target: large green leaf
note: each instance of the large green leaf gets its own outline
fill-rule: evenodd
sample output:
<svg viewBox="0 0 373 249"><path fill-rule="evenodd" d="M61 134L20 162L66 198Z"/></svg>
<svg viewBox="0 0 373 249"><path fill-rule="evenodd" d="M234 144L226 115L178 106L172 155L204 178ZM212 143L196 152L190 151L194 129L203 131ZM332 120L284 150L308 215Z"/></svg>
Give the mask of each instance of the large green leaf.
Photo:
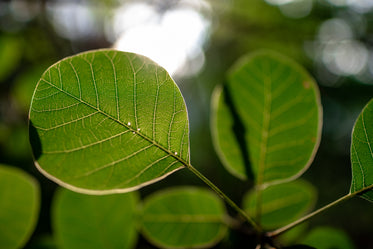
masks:
<svg viewBox="0 0 373 249"><path fill-rule="evenodd" d="M30 110L30 136L37 168L45 175L63 186L75 191L98 194L131 191L161 179L189 163L189 127L186 106L177 86L164 69L149 59L140 55L112 50L95 50L64 59L52 66L44 73L35 90Z"/></svg>
<svg viewBox="0 0 373 249"><path fill-rule="evenodd" d="M226 167L242 178L246 177L248 172L254 176L257 185L276 183L296 178L304 172L312 162L320 141L322 118L322 112L317 85L304 69L294 62L277 54L270 52L259 52L244 58L235 65L229 74L227 86L223 97L219 94L215 94L214 107L215 112L212 124L215 138L215 145ZM238 159L233 155L238 153L239 148L242 159ZM226 148L234 148L232 152L227 152ZM247 161L252 165L248 166Z"/></svg>
<svg viewBox="0 0 373 249"><path fill-rule="evenodd" d="M362 111L357 120L354 126L352 134L351 151L352 175L352 182L350 192L352 193L366 189L373 189L373 98L365 107ZM364 191L361 196L368 200L373 201L373 191Z"/></svg>
<svg viewBox="0 0 373 249"><path fill-rule="evenodd" d="M226 234L226 227L223 222L224 221L225 211L224 205L218 197L209 191L203 189L188 187L176 188L156 193L146 199L144 205L142 223L142 230L145 237L154 244L162 248L196 248L212 246L218 242Z"/></svg>
<svg viewBox="0 0 373 249"><path fill-rule="evenodd" d="M263 190L261 194L261 201L260 222L264 229L269 230L285 225L299 218L312 208L316 201L316 192L313 186L304 181L298 180L296 181L270 186ZM257 211L257 191L253 191L244 196L243 203L244 209L250 214L256 215Z"/></svg>
<svg viewBox="0 0 373 249"><path fill-rule="evenodd" d="M39 187L35 179L19 169L2 165L0 165L0 249L11 249L22 248L32 234L36 224L38 216L40 201Z"/></svg>
<svg viewBox="0 0 373 249"><path fill-rule="evenodd" d="M98 196L86 195L77 193L64 189L60 189L57 193L53 205L53 226L59 248L74 249L88 248L93 249L127 249L134 248L137 240L136 221L136 210L138 197L136 192L121 194Z"/></svg>
<svg viewBox="0 0 373 249"><path fill-rule="evenodd" d="M312 230L301 243L314 247L318 249L353 249L355 248L352 242L345 232L341 230L333 228L327 227L319 227Z"/></svg>

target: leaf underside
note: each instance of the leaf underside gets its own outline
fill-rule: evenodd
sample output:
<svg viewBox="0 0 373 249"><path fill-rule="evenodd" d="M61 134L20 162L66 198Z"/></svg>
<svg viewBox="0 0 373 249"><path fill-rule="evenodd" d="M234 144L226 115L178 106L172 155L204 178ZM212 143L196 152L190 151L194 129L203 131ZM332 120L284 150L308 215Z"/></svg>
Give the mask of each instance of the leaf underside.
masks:
<svg viewBox="0 0 373 249"><path fill-rule="evenodd" d="M188 187L181 187L170 190L165 190L152 195L145 200L144 205L142 223L142 232L147 239L154 244L162 248L204 248L211 247L222 239L226 232L226 227L223 222L225 214L224 206L220 199L212 193L203 189Z"/></svg>
<svg viewBox="0 0 373 249"><path fill-rule="evenodd" d="M66 189L60 189L56 194L53 204L53 208L52 223L59 248L72 249L79 249L83 248L98 249L114 248L129 249L134 248L138 237L136 229L136 212L138 197L136 192L121 194L98 196L88 195L72 192Z"/></svg>
<svg viewBox="0 0 373 249"><path fill-rule="evenodd" d="M189 164L189 127L186 107L182 96L177 86L166 71L148 58L135 54L105 49L82 53L62 60L50 67L42 76L35 90L30 109L30 138L37 167L43 174L65 187L78 192L100 194L131 191L161 179L173 172Z"/></svg>
<svg viewBox="0 0 373 249"><path fill-rule="evenodd" d="M365 107L362 111L357 120L354 126L352 134L351 149L352 182L350 192L352 193L366 189L367 191L363 192L361 196L369 201L373 201L373 190L369 190L373 188L373 98Z"/></svg>
<svg viewBox="0 0 373 249"><path fill-rule="evenodd" d="M36 225L39 210L40 198L39 188L34 178L31 177L22 171L16 168L0 165L0 248L13 249L22 248L31 235Z"/></svg>
<svg viewBox="0 0 373 249"><path fill-rule="evenodd" d="M269 52L259 52L243 59L234 66L229 75L227 84L223 91L217 90L213 100L213 116L212 128L215 134L215 139L214 143L220 157L227 168L237 176L241 178L247 178L251 174L254 178L257 185L273 184L296 178L304 172L312 162L320 141L322 118L322 112L317 85L304 69L294 62L275 53ZM235 148L228 152L225 148Z"/></svg>

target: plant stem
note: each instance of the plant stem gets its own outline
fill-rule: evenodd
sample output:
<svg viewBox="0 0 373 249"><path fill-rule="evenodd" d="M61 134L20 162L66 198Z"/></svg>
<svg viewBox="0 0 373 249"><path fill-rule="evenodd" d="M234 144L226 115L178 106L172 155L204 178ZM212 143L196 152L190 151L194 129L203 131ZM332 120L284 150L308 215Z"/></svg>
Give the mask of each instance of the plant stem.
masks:
<svg viewBox="0 0 373 249"><path fill-rule="evenodd" d="M189 163L187 166L188 169L204 182L214 191L229 205L243 217L246 221L252 225L256 232L260 233L263 231L262 230L252 218L236 204L227 196L216 186L208 179L201 173L191 165Z"/></svg>
<svg viewBox="0 0 373 249"><path fill-rule="evenodd" d="M269 237L274 237L279 235L302 223L306 221L316 215L330 208L339 204L356 196L357 195L367 191L373 188L373 185L371 185L353 193L350 193L319 209L295 221L283 227L271 232L268 232L267 235Z"/></svg>

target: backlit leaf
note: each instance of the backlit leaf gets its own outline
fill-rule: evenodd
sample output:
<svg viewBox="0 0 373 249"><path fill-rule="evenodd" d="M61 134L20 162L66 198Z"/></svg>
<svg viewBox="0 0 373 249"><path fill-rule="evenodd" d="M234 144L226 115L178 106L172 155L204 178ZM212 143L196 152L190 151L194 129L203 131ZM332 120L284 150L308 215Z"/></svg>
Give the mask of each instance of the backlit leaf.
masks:
<svg viewBox="0 0 373 249"><path fill-rule="evenodd" d="M352 193L366 189L373 189L373 98L365 107L362 111L357 120L354 126L352 134L351 151L352 175L352 182L350 192ZM362 192L362 197L368 200L373 201L373 191Z"/></svg>
<svg viewBox="0 0 373 249"><path fill-rule="evenodd" d="M136 207L138 198L136 192L121 194L98 196L86 195L69 191L65 189L60 189L57 193L53 205L53 226L59 248L74 249L80 249L84 248L97 249L127 249L134 248L137 240L136 221Z"/></svg>
<svg viewBox="0 0 373 249"><path fill-rule="evenodd" d="M19 169L2 165L0 165L0 249L11 249L22 248L28 240L34 230L37 220L39 211L40 199L39 187L35 179Z"/></svg>
<svg viewBox="0 0 373 249"><path fill-rule="evenodd" d="M316 201L316 192L312 185L304 181L298 180L296 181L270 186L263 190L261 194L261 201L260 222L264 229L273 229L287 224L306 214L313 206ZM243 200L243 206L246 211L253 216L257 213L257 192L254 190L246 195Z"/></svg>
<svg viewBox="0 0 373 249"><path fill-rule="evenodd" d="M96 50L66 58L50 67L43 75L35 90L30 110L30 138L37 167L43 174L65 187L79 192L100 194L131 191L161 179L189 163L189 127L186 107L182 96L177 86L164 69L149 59L140 55L112 50Z"/></svg>
<svg viewBox="0 0 373 249"><path fill-rule="evenodd" d="M314 81L305 70L293 61L271 52L260 52L244 58L237 63L230 72L224 96L215 95L215 117L212 124L215 128L215 144L226 167L243 179L249 172L253 175L257 185L262 185L291 180L302 174L312 162L319 144L322 120L322 113L318 89ZM224 148L234 148L236 154L239 147L242 159L238 159ZM240 130L233 124L240 124ZM227 134L235 132L235 136ZM247 165L248 160L251 166Z"/></svg>
<svg viewBox="0 0 373 249"><path fill-rule="evenodd" d="M202 189L187 187L182 188L177 188L156 193L146 199L144 205L142 223L142 230L145 237L154 244L162 248L203 248L211 246L220 241L226 232L226 227L223 222L225 214L225 209L223 204L219 198L209 191Z"/></svg>

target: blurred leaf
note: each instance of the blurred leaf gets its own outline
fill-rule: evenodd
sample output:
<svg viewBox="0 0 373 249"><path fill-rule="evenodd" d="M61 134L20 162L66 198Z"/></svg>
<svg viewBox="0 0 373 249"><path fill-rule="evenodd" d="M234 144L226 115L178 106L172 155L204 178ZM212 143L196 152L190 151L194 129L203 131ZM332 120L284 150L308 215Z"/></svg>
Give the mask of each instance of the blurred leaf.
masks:
<svg viewBox="0 0 373 249"><path fill-rule="evenodd" d="M229 81L227 85L227 93L232 99L233 104L231 108L237 111L238 117L244 128L244 132L239 135L244 137L245 147L240 146L240 142L236 141L240 147L243 155L248 154L250 159L252 172L257 185L271 184L296 178L302 174L312 162L320 141L322 120L320 99L317 85L304 69L294 62L280 55L270 52L258 52L242 59L234 66L229 75ZM228 162L229 167L234 168L234 162ZM222 119L232 118L228 116ZM231 127L230 132L234 132Z"/></svg>
<svg viewBox="0 0 373 249"><path fill-rule="evenodd" d="M55 64L44 73L35 90L30 110L30 138L37 167L46 176L65 187L75 191L87 193L113 193L131 191L160 180L189 163L189 127L186 107L178 87L164 69L149 59L136 54L104 49L83 53L63 60Z"/></svg>
<svg viewBox="0 0 373 249"><path fill-rule="evenodd" d="M285 225L295 220L303 215L310 210L316 201L316 192L312 185L304 181L298 180L296 181L270 186L262 191L262 198L260 222L264 229L273 229L283 225ZM257 196L257 191L253 191L244 196L243 203L244 209L250 214L256 214Z"/></svg>
<svg viewBox="0 0 373 249"><path fill-rule="evenodd" d="M31 156L31 152L30 145L28 139L28 129L25 123L21 125L9 125L4 127L0 127L0 132L4 132L4 137L0 136L0 146L2 151L7 156L19 159L29 159Z"/></svg>
<svg viewBox="0 0 373 249"><path fill-rule="evenodd" d="M99 196L85 195L69 191L65 189L60 189L56 194L53 206L53 225L58 245L62 248L71 249L80 249L84 248L97 249L112 249L116 248L127 249L134 248L137 240L136 221L136 206L138 201L138 197L136 192L121 194Z"/></svg>
<svg viewBox="0 0 373 249"><path fill-rule="evenodd" d="M312 230L306 237L302 243L309 245L318 249L354 249L353 243L352 242L346 234L342 231L338 229L327 227L319 227L317 228Z"/></svg>
<svg viewBox="0 0 373 249"><path fill-rule="evenodd" d="M373 185L373 98L364 108L358 118L354 126L352 134L351 148L352 178L352 182L350 192L352 193L366 189L372 189ZM373 201L373 192L372 190L362 193L361 196L369 201Z"/></svg>
<svg viewBox="0 0 373 249"><path fill-rule="evenodd" d="M40 200L39 186L33 177L30 176L21 170L13 167L9 167L4 165L0 165L0 249L11 249L22 248L28 240L33 232L37 222L39 210Z"/></svg>
<svg viewBox="0 0 373 249"><path fill-rule="evenodd" d="M14 83L14 86L12 90L12 94L17 104L20 108L20 109L26 113L29 111L30 103L31 103L32 95L36 85L40 78L40 77L47 67L43 66L38 66L32 68L21 74L17 77Z"/></svg>
<svg viewBox="0 0 373 249"><path fill-rule="evenodd" d="M146 199L144 204L142 224L142 230L145 237L155 245L164 248L196 248L212 246L220 241L226 232L226 227L223 222L225 214L225 209L223 204L219 198L209 191L199 188L186 187L182 188L176 188L156 193Z"/></svg>
<svg viewBox="0 0 373 249"><path fill-rule="evenodd" d="M22 54L21 44L20 43L18 38L16 37L2 35L4 36L0 36L0 82L10 75L12 73L13 73L21 58Z"/></svg>
<svg viewBox="0 0 373 249"><path fill-rule="evenodd" d="M304 223L299 225L289 230L284 233L280 234L277 238L279 242L286 245L293 244L296 242L298 242L300 237L306 232L308 227L308 223Z"/></svg>

